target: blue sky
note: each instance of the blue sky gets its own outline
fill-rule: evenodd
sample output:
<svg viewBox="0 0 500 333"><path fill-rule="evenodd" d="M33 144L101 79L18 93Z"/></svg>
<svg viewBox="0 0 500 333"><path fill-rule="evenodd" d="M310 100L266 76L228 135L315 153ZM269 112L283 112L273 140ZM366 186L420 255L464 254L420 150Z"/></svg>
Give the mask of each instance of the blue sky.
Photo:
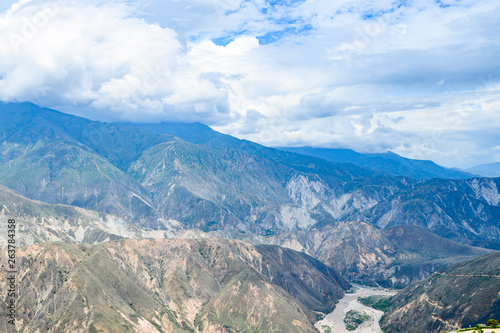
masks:
<svg viewBox="0 0 500 333"><path fill-rule="evenodd" d="M102 121L201 121L222 132L271 146L311 146L355 149L361 152L384 152L389 150L410 158L430 159L447 166L469 167L473 165L500 161L500 5L497 0L472 1L468 0L375 1L341 0L269 1L261 0L177 1L161 0L96 0L80 1L58 0L1 1L0 8L0 101L29 101L48 107Z"/></svg>

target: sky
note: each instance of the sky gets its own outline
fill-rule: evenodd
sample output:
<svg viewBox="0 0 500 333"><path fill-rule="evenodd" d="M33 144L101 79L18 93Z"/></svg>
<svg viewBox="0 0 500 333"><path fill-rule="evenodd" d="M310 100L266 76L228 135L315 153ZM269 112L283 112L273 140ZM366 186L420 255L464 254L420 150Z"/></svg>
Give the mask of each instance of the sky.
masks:
<svg viewBox="0 0 500 333"><path fill-rule="evenodd" d="M206 123L218 131L273 147L304 146L353 149L359 152L393 152L409 158L432 160L444 166L467 168L478 164L500 162L500 2L496 0L417 0L413 1L305 0L196 0L192 1L176 0L3 0L0 4L0 101L29 102L99 121L159 122L165 121Z"/></svg>

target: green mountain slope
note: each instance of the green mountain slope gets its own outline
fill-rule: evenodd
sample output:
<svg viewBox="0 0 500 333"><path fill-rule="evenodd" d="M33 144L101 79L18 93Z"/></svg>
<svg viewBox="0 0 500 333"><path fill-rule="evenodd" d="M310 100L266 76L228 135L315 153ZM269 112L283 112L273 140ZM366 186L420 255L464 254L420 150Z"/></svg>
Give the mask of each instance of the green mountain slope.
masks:
<svg viewBox="0 0 500 333"><path fill-rule="evenodd" d="M500 318L500 253L496 252L491 254L464 262L442 272L436 273L427 279L417 284L409 286L394 297L389 311L381 321L381 325L388 333L395 332L438 332L481 324L485 324L489 318Z"/></svg>
<svg viewBox="0 0 500 333"><path fill-rule="evenodd" d="M273 149L218 133L201 124L174 126L159 125L147 129L95 122L26 104L0 104L0 115L8 120L0 125L0 183L30 198L52 203L68 204L116 215L149 229L168 229L170 224L182 223L186 228L199 228L205 231L242 232L253 235L269 235L289 231L319 228L341 221L362 221L383 228L404 224L426 226L438 235L469 244L498 248L500 230L497 222L500 197L496 179L446 180L442 179L420 180L393 176L347 163L334 163L321 158ZM170 135L154 132L149 129L179 135L195 142L188 142Z"/></svg>

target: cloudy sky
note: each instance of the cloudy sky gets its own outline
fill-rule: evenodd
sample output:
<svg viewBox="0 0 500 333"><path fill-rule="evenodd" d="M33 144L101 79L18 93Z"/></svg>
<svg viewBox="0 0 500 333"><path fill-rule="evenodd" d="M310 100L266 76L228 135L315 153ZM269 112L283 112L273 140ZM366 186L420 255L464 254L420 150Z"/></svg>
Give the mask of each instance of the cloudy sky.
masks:
<svg viewBox="0 0 500 333"><path fill-rule="evenodd" d="M500 2L496 0L378 0L370 1L348 0L196 0L192 1L176 0L1 0L0 5L0 101L30 101L40 105L102 121L156 122L161 121L203 122L222 132L270 146L310 146L354 149L361 152L384 152L389 150L410 158L430 159L447 166L469 167L473 165L500 161Z"/></svg>

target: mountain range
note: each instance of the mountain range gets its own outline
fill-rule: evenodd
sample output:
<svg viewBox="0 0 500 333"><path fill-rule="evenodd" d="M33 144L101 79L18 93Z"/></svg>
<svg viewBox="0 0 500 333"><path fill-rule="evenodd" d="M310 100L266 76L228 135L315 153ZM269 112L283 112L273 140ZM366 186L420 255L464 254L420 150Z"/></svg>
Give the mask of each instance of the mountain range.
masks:
<svg viewBox="0 0 500 333"><path fill-rule="evenodd" d="M219 230L256 235L267 235L296 230L309 230L341 221L361 221L382 228L398 225L422 225L443 237L464 243L496 248L500 239L500 229L498 225L500 196L497 178L443 179L420 180L389 174L348 163L332 162L321 158L269 148L212 131L199 124L189 125L165 124L137 127L96 122L47 109L39 108L29 103L17 104L0 104L0 114L5 121L0 125L0 183L30 199L56 204L70 205L118 216L145 228L160 230L171 228L171 220L179 222L187 229L196 228L207 232ZM181 132L193 142L176 137Z"/></svg>
<svg viewBox="0 0 500 333"><path fill-rule="evenodd" d="M478 165L471 168L467 169L468 172L479 175L485 177L500 177L500 162L496 162L498 163L484 164Z"/></svg>
<svg viewBox="0 0 500 333"><path fill-rule="evenodd" d="M442 167L431 162L406 159L395 154L359 154L353 151L309 148L271 148L219 133L200 123L123 124L98 122L25 103L2 103L0 112L0 217L18 220L21 285L24 292L19 304L23 311L19 326L27 328L23 331L57 332L62 327L84 327L84 331L202 332L313 332L318 314L330 312L351 282L402 288L427 278L437 271L471 258L487 256L500 247L500 178L476 177L468 173ZM405 303L396 298L391 313L398 313ZM7 245L6 235L0 235L0 244ZM397 327L387 320L386 328ZM37 279L47 280L43 287Z"/></svg>
<svg viewBox="0 0 500 333"><path fill-rule="evenodd" d="M470 173L463 171L442 167L431 161L427 160L415 160L402 157L392 152L384 153L378 153L362 154L349 149L334 149L306 147L286 147L281 149L307 155L323 158L333 162L349 162L364 167L388 173L395 176L403 176L416 179L430 179L434 178L453 179L465 179L474 177L474 173Z"/></svg>

